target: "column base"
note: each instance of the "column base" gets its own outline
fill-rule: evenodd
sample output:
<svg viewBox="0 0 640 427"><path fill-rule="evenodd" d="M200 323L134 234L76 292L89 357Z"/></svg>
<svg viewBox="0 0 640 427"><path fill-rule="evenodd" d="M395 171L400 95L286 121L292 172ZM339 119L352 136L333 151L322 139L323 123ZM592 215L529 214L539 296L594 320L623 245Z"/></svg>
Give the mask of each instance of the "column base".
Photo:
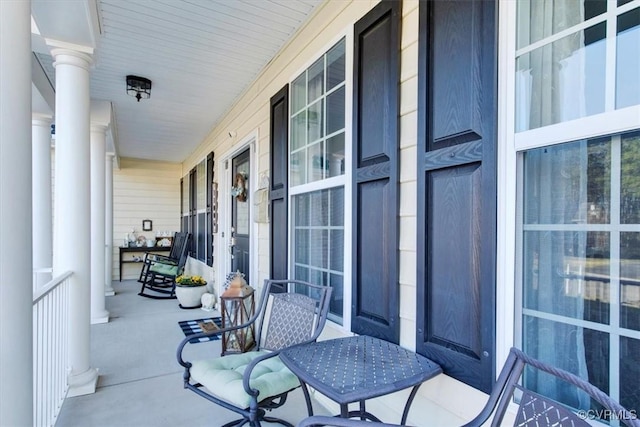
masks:
<svg viewBox="0 0 640 427"><path fill-rule="evenodd" d="M80 374L68 376L69 387L67 397L75 397L95 393L98 380L98 370L90 367L88 370Z"/></svg>
<svg viewBox="0 0 640 427"><path fill-rule="evenodd" d="M109 319L109 312L105 310L98 313L94 315L92 315L91 322L91 324L95 324L108 323Z"/></svg>
<svg viewBox="0 0 640 427"><path fill-rule="evenodd" d="M111 288L105 288L105 296L115 296L115 291L114 289L110 287Z"/></svg>

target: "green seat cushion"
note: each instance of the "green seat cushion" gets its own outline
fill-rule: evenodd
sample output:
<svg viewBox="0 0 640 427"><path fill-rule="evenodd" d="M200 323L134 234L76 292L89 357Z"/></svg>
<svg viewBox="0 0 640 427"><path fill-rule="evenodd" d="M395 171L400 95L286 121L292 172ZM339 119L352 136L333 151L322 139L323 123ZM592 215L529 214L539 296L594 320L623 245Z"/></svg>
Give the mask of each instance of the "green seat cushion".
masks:
<svg viewBox="0 0 640 427"><path fill-rule="evenodd" d="M176 276L178 271L178 267L174 265L170 265L162 263L155 263L150 267L150 271L159 274L166 276Z"/></svg>
<svg viewBox="0 0 640 427"><path fill-rule="evenodd" d="M194 381L201 384L207 388L211 394L244 409L249 407L251 398L245 391L243 385L243 374L248 364L255 358L269 352L263 351L255 351L246 353L205 360L194 361L190 370L191 376ZM281 361L279 357L275 356L259 363L252 371L250 381L250 387L259 390L258 401L262 401L266 398L278 395L300 386L299 380Z"/></svg>

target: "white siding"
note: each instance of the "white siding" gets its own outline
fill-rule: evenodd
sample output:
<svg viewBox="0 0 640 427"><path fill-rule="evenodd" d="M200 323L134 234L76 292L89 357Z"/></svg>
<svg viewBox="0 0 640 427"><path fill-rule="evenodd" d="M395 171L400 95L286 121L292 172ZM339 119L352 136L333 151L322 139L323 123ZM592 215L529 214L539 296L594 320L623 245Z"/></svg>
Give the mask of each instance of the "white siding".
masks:
<svg viewBox="0 0 640 427"><path fill-rule="evenodd" d="M377 1L354 1L332 0L322 5L307 25L281 50L223 119L185 162L183 170L189 170L209 152L214 151L217 160L239 142L257 130L259 137L257 144L257 173L269 176L269 98L313 61L318 58L335 38L354 31L352 25L378 3ZM415 350L416 330L416 265L417 171L416 158L417 154L418 20L418 0L404 0L401 43L400 126L400 243L400 314L401 346ZM424 425L427 419L430 426L459 425L474 417L484 405L486 395L448 376L442 375L422 386L412 406L408 423L414 425ZM399 421L408 390L378 399L368 407L382 419L395 422ZM258 224L251 243L258 246L258 283L269 276L269 224ZM339 328L329 325L323 335L330 338L347 334ZM320 400L334 411L339 410L335 404L319 396ZM346 281L345 290L350 289L350 284ZM236 132L231 138L228 132ZM216 248L223 247L215 243Z"/></svg>
<svg viewBox="0 0 640 427"><path fill-rule="evenodd" d="M180 225L179 219L180 209L180 178L182 174L181 164L128 159L124 158L120 160L120 169L114 169L113 178L113 208L114 212L113 257L113 279L118 281L119 273L119 248L122 244L126 234L135 229L138 235L142 234L148 238L155 238L156 231L168 231L172 233L179 231ZM137 264L123 264L123 279L137 279L141 266ZM153 230L148 232L142 232L142 222L145 218L153 221Z"/></svg>

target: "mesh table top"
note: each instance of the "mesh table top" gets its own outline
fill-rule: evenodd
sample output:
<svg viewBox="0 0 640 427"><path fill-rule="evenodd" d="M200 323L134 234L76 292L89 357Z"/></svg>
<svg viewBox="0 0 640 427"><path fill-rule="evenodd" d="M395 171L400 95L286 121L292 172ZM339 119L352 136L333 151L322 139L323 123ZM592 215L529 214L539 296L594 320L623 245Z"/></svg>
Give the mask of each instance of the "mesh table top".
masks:
<svg viewBox="0 0 640 427"><path fill-rule="evenodd" d="M370 336L356 336L312 343L287 349L279 355L284 364L304 382L338 403L343 404L364 400L418 385L442 372L441 367L429 359L397 345Z"/></svg>

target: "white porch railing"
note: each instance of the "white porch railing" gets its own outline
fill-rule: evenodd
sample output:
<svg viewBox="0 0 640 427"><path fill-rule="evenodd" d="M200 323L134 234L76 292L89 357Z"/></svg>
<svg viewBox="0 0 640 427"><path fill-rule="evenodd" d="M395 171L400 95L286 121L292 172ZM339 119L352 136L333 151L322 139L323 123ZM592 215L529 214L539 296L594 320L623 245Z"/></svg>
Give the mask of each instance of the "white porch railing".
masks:
<svg viewBox="0 0 640 427"><path fill-rule="evenodd" d="M52 280L42 287L34 291L33 302L33 392L34 426L54 426L68 390L67 378L68 374L69 302L69 278L74 273L66 272Z"/></svg>

